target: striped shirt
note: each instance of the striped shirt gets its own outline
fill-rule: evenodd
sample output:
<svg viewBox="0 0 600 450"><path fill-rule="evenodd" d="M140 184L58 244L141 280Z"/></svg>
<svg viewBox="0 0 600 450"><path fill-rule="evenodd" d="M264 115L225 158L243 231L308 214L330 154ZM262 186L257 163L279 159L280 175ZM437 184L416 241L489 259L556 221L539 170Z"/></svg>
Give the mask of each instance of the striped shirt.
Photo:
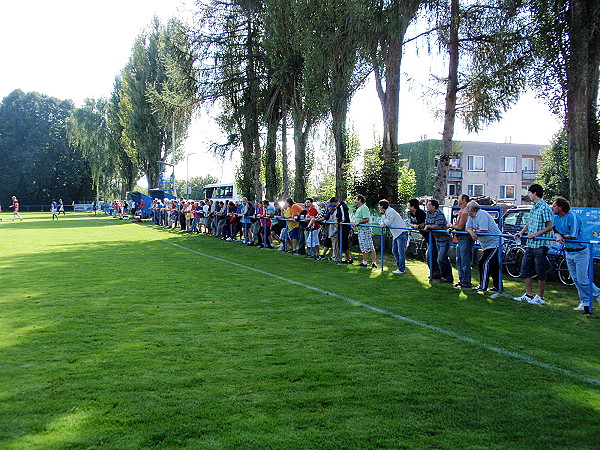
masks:
<svg viewBox="0 0 600 450"><path fill-rule="evenodd" d="M425 221L425 225L437 225L439 229L444 231L447 230L447 222L446 218L444 214L440 209L436 209L433 215L427 212ZM433 234L434 238L440 242L447 241L451 238L447 232L434 231Z"/></svg>
<svg viewBox="0 0 600 450"><path fill-rule="evenodd" d="M552 210L546 202L541 198L537 203L534 203L529 216L528 235L536 233L546 228L546 222L552 222L553 216ZM527 239L526 244L527 247L538 248L543 246L550 247L553 241L536 239ZM550 231L538 237L546 237L551 238L553 233Z"/></svg>

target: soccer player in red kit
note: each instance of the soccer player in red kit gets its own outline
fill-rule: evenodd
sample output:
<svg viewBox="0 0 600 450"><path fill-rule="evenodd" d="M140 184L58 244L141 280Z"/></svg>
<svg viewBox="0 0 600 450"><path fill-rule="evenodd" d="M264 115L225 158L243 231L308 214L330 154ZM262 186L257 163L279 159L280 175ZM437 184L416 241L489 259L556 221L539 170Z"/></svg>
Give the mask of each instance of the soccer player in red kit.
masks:
<svg viewBox="0 0 600 450"><path fill-rule="evenodd" d="M15 195L12 198L13 203L11 207L12 209L13 207L13 220L12 218L13 222L17 216L18 216L21 221L23 220L19 213L19 203Z"/></svg>

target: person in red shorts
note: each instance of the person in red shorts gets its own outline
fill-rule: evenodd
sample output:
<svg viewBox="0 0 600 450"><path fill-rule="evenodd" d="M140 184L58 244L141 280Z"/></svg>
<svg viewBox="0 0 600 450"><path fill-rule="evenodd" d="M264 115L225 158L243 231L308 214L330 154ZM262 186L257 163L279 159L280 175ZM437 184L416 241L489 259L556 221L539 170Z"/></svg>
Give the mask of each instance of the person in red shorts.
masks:
<svg viewBox="0 0 600 450"><path fill-rule="evenodd" d="M19 203L15 195L12 198L13 203L11 206L12 209L13 207L13 222L18 216L21 221L23 220L19 213Z"/></svg>

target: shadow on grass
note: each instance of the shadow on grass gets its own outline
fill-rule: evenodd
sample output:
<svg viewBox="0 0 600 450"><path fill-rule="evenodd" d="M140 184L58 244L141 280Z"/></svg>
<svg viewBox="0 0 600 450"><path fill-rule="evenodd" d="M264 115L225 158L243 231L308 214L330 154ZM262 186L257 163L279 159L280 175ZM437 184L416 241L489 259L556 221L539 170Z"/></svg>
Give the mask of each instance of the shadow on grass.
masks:
<svg viewBox="0 0 600 450"><path fill-rule="evenodd" d="M9 448L33 446L84 446L143 447L152 445L293 446L300 442L309 447L381 446L506 445L593 446L600 417L598 391L564 377L454 341L450 338L250 270L184 251L152 237L137 242L115 239L100 243L85 242L85 234L58 249L12 258L9 283L3 290L0 348L3 360L12 362L1 374L0 437ZM426 266L412 261L404 276L327 263L163 229L146 230L197 251L306 284L487 342L529 353L545 361L598 377L600 361L594 345L599 327L594 321L585 324L587 331L547 308L525 309L528 305L495 301L436 283L425 284ZM103 220L108 226L123 222Z"/></svg>

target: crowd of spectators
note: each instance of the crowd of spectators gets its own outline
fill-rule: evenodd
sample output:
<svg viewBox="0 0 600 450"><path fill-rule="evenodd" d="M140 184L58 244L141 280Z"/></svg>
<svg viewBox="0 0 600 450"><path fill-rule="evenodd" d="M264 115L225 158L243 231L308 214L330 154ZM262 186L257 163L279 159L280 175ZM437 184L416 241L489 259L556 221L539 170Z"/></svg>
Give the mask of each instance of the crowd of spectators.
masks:
<svg viewBox="0 0 600 450"><path fill-rule="evenodd" d="M362 195L357 195L354 200L356 205L353 216L346 202L334 197L326 203L316 203L308 197L302 205L289 198L282 204L265 200L253 202L244 197L240 202L226 201L196 201L182 199L166 200L154 199L151 207L153 223L191 233L202 233L215 236L225 241L273 249L278 242L277 250L320 260L329 260L344 264L352 264L349 238L352 227L358 227L358 244L363 260L357 265L376 269L378 265L372 231L374 225L390 231L396 268L392 273L400 275L406 272L406 251L409 231L417 231L429 242L428 253L431 280L439 279L442 283L452 283L458 288L479 291L502 291L498 252L502 246L501 231L492 216L464 193L458 199L459 210L453 223L449 223L435 198L427 201L424 211L416 198L408 202L408 222L383 198L378 204L381 217L375 225ZM557 242L581 239L581 225L571 213L567 220L559 218L560 230L552 225L552 213L566 215L570 208L563 198L557 198L553 204L553 210L542 200L543 189L535 184L529 189L533 207L530 223L516 237L529 231L522 269L527 293L514 299L535 304L543 304L546 273L543 259L553 239L543 239L551 236L553 230ZM587 279L586 253L582 244L566 244L567 258L572 276L580 295L581 303L576 309L582 310L591 286L595 297L600 294L600 290ZM473 247L477 241L483 251L479 261L479 285L473 288L472 279ZM449 251L453 241L456 245L456 263L459 280L455 283ZM538 280L538 293L533 296L532 285L534 275ZM564 223L571 226L565 229Z"/></svg>

